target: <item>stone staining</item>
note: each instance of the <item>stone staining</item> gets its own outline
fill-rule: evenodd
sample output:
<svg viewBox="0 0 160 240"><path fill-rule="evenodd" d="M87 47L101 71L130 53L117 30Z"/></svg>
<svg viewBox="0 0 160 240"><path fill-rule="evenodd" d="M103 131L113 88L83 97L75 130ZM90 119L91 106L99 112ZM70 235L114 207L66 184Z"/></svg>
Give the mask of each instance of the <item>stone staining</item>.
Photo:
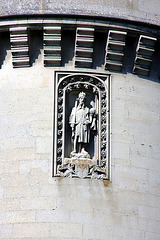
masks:
<svg viewBox="0 0 160 240"><path fill-rule="evenodd" d="M12 56L12 60L13 66L14 68L19 67L29 67L30 65L29 53L28 38L28 32L26 27L18 27L16 28L11 28L10 31L11 50Z"/></svg>
<svg viewBox="0 0 160 240"><path fill-rule="evenodd" d="M61 27L44 27L44 66L49 67L56 67L61 66Z"/></svg>
<svg viewBox="0 0 160 240"><path fill-rule="evenodd" d="M92 178L103 179L107 179L107 173L108 169L106 164L107 160L107 99L106 88L103 82L96 78L95 79L89 76L81 76L77 75L68 77L59 82L57 90L57 111L56 124L55 128L57 129L55 139L55 159L57 159L56 165L56 175L66 177Z"/></svg>
<svg viewBox="0 0 160 240"><path fill-rule="evenodd" d="M155 50L155 43L157 39L155 38L150 37L142 35L141 35L139 39L138 46L137 44L136 56L134 68L133 72L138 75L147 76L149 75L150 68L152 61L152 57Z"/></svg>
<svg viewBox="0 0 160 240"><path fill-rule="evenodd" d="M125 41L127 33L126 32L116 31L110 30L108 34L108 37L106 47L106 54L105 69L111 71L121 71L122 67L122 63L124 54Z"/></svg>
<svg viewBox="0 0 160 240"><path fill-rule="evenodd" d="M78 67L88 68L92 68L92 64L93 60L92 58L93 52L94 34L94 29L92 28L77 28L76 37L76 41L75 58L75 66Z"/></svg>

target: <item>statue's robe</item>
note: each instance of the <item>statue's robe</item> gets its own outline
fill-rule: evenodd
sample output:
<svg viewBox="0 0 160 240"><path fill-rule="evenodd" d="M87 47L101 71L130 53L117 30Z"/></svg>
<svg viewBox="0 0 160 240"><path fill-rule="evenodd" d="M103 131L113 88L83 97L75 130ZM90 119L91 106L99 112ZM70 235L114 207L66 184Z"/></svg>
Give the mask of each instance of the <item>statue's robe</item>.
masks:
<svg viewBox="0 0 160 240"><path fill-rule="evenodd" d="M76 137L78 142L81 143L89 143L90 137L90 128L89 123L90 125L89 116L89 108L87 107L82 107L78 106L76 109L75 106L72 110L70 117L70 121L69 121L71 126L74 126L75 132L75 137Z"/></svg>

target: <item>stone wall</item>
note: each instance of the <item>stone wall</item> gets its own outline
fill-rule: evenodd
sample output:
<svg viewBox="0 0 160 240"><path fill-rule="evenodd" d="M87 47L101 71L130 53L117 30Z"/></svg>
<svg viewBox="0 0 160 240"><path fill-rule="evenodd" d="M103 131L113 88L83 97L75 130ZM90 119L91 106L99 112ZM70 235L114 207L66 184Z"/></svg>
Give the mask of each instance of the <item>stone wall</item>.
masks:
<svg viewBox="0 0 160 240"><path fill-rule="evenodd" d="M43 63L44 57L41 41L33 43L40 46L37 51L32 66L24 68L23 67L13 68L11 48L8 40L4 42L6 47L2 52L3 59L0 74L0 239L7 240L27 240L80 239L87 240L110 239L115 240L119 239L128 240L160 240L159 226L160 222L160 194L159 190L160 178L160 139L159 135L160 127L160 90L158 64L158 53L153 57L157 60L152 63L150 77L135 75L129 71L119 72L109 71L102 68L85 70L95 72L111 74L111 111L110 115L111 125L111 177L109 181L83 179L52 177L53 161L53 97L54 71L68 69L75 70L74 66L56 67L45 67ZM125 66L129 67L133 54L131 59L125 61ZM84 71L83 67L78 69L80 73ZM6 34L6 39L10 36Z"/></svg>

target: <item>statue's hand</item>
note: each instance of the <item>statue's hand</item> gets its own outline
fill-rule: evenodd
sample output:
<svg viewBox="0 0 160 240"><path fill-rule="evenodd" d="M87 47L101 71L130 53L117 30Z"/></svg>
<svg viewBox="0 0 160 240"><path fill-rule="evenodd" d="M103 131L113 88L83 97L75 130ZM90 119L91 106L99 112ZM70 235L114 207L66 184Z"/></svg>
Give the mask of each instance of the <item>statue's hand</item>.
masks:
<svg viewBox="0 0 160 240"><path fill-rule="evenodd" d="M74 129L74 124L72 123L70 123L70 125L72 129L73 132Z"/></svg>
<svg viewBox="0 0 160 240"><path fill-rule="evenodd" d="M89 120L85 120L83 123L83 125L88 125L90 123Z"/></svg>
<svg viewBox="0 0 160 240"><path fill-rule="evenodd" d="M74 128L72 128L72 138L74 138L75 134Z"/></svg>

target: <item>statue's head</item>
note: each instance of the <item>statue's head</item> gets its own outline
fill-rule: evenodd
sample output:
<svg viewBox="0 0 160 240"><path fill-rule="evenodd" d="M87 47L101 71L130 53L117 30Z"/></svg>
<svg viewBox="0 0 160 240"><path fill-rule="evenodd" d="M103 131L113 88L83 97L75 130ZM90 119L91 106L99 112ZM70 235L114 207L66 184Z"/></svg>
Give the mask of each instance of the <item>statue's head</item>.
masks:
<svg viewBox="0 0 160 240"><path fill-rule="evenodd" d="M86 96L87 95L83 92L80 92L78 96L79 103L80 102L85 102Z"/></svg>

